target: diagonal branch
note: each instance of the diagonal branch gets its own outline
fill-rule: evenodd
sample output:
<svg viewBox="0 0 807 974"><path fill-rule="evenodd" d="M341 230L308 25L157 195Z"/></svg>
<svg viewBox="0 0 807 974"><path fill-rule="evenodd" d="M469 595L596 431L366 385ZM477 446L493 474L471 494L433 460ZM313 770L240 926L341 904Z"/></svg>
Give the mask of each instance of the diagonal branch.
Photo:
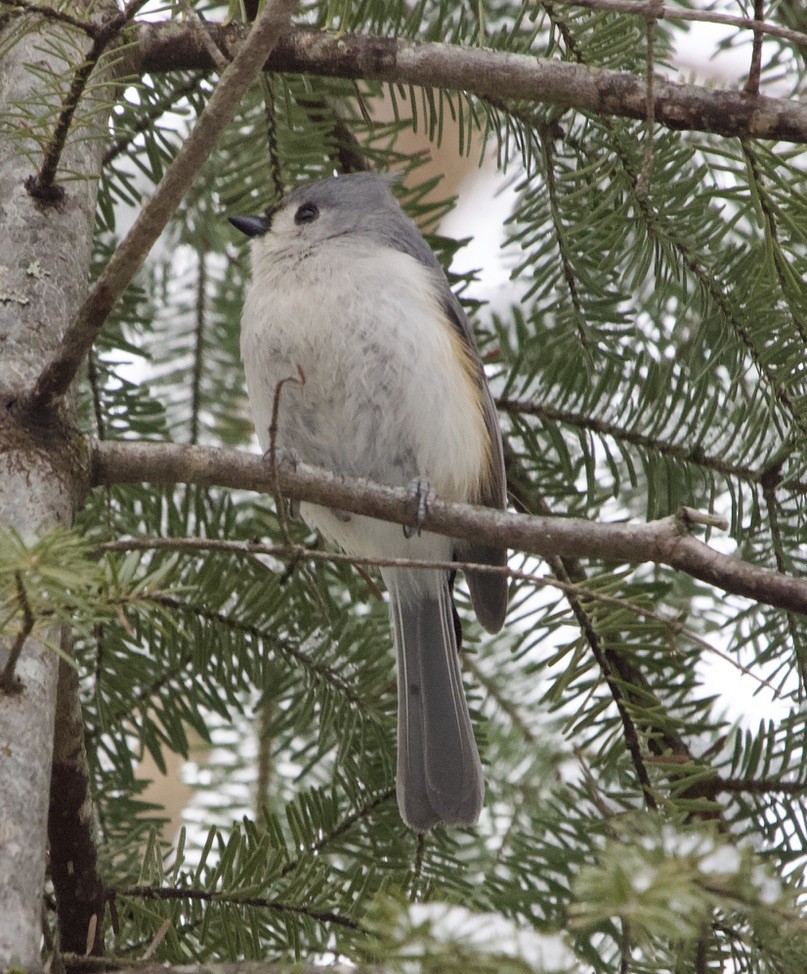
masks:
<svg viewBox="0 0 807 974"><path fill-rule="evenodd" d="M647 116L647 90L644 76L490 49L394 39L370 35L335 34L300 28L286 31L265 66L269 71L418 85L465 91L480 97L537 102L594 113L645 120ZM655 86L654 111L656 123L673 129L709 132L726 136L773 139L807 143L807 106L795 100L747 96L743 92L714 89L659 80ZM138 24L129 67L132 73L213 68L210 56L192 29L170 22ZM211 24L208 28L218 47L231 52L239 48L244 28Z"/></svg>
<svg viewBox="0 0 807 974"><path fill-rule="evenodd" d="M38 379L30 405L35 410L45 409L66 392L111 311L177 207L219 137L230 121L237 105L275 45L296 6L296 0L269 0L237 54L222 76L193 129L129 232L121 243L97 280L75 319L65 333L55 358L48 363ZM198 43L198 31L193 31Z"/></svg>
<svg viewBox="0 0 807 974"><path fill-rule="evenodd" d="M436 500L431 504L422 523L425 529L484 545L503 546L546 557L573 553L577 556L616 562L664 564L729 592L807 616L807 580L785 575L720 553L690 535L689 527L696 519L688 512L644 524L591 522L575 518L534 517ZM284 497L417 527L419 506L411 491L343 477L302 464L291 470L285 463L273 468L263 458L231 449L183 446L167 443L106 441L93 444L90 479L93 486L147 482L165 484L186 483L254 490L271 494L275 486L274 470Z"/></svg>

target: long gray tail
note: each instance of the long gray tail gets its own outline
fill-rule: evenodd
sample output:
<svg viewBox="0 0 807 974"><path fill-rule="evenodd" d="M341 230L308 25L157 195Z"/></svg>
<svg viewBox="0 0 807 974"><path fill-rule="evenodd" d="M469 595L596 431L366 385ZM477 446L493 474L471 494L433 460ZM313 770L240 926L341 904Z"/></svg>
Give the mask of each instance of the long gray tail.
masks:
<svg viewBox="0 0 807 974"><path fill-rule="evenodd" d="M482 769L462 683L447 572L418 572L388 569L385 575L390 594L390 616L398 662L398 729L397 796L402 819L413 829L423 832L440 822L461 827L477 822L482 806L484 787Z"/></svg>

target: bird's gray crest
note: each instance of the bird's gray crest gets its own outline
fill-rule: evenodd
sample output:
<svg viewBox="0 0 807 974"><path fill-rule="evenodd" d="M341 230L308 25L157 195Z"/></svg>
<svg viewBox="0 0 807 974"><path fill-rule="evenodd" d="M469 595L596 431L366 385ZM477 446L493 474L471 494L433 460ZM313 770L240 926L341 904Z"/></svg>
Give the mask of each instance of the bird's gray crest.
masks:
<svg viewBox="0 0 807 974"><path fill-rule="evenodd" d="M278 208L312 202L322 211L329 210L338 212L341 234L354 234L368 238L377 243L410 255L427 267L439 270L439 263L412 220L404 213L391 191L391 187L400 181L400 175L363 172L333 177L296 188L283 199Z"/></svg>

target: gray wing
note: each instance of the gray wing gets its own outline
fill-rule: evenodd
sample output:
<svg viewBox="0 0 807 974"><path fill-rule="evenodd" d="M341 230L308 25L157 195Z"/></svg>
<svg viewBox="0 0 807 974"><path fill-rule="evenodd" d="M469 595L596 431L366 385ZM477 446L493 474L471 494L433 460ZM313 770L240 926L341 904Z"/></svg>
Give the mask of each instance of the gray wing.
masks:
<svg viewBox="0 0 807 974"><path fill-rule="evenodd" d="M492 469L480 499L480 504L502 510L506 508L506 480L502 440L496 410L485 378L484 371L470 324L459 302L446 283L447 298L442 305L452 323L472 351L478 372L477 379L482 394L485 426L489 437ZM507 606L508 584L505 574L479 573L468 570L466 576L472 601L477 617L486 630L492 633L498 632L503 625ZM462 560L495 566L504 566L507 562L507 550L503 548L470 543L457 547L456 554Z"/></svg>
<svg viewBox="0 0 807 974"><path fill-rule="evenodd" d="M485 424L489 438L492 470L479 501L483 505L502 510L506 508L506 481L501 433L495 407L488 388L481 359L469 321L459 301L451 290L436 256L414 223L405 215L387 189L387 198L390 204L386 220L379 220L373 225L372 234L379 242L411 256L432 270L438 283L442 307L451 323L469 350L476 366L477 380L482 398ZM498 632L503 625L507 603L507 578L504 574L480 573L468 571L466 575L473 605L478 619L485 629L492 633ZM456 546L455 554L459 559L494 566L504 566L507 561L507 549L470 543Z"/></svg>

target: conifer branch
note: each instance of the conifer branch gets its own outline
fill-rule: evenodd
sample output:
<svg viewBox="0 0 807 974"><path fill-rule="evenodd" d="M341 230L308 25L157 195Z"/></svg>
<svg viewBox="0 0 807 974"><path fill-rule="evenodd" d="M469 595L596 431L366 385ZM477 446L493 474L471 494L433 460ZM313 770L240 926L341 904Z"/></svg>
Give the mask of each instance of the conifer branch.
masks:
<svg viewBox="0 0 807 974"><path fill-rule="evenodd" d="M508 414L530 416L608 437L649 452L694 465L728 478L733 478L751 484L761 484L769 474L766 468L756 468L731 462L720 456L707 453L698 445L687 447L588 413L558 408L545 402L504 398L497 398L496 403L498 410ZM807 483L793 480L780 482L775 485L800 493L807 493Z"/></svg>
<svg viewBox="0 0 807 974"><path fill-rule="evenodd" d="M717 793L722 792L738 794L763 795L774 794L793 796L804 795L807 791L807 782L801 781L791 781L773 778L752 778L748 779L738 778L717 778L714 783L714 789Z"/></svg>
<svg viewBox="0 0 807 974"><path fill-rule="evenodd" d="M503 546L547 557L574 551L577 556L618 562L663 564L732 593L790 611L807 614L807 581L723 555L690 535L690 518L686 513L643 524L589 522L582 519L534 517L435 500L422 523L425 529L491 546ZM301 464L295 471L284 464L270 466L264 458L229 449L209 449L161 443L106 441L93 444L91 482L95 486L117 483L192 483L208 486L214 485L273 493L275 475L285 497L416 527L418 505L407 489L385 487L368 481L342 477Z"/></svg>
<svg viewBox="0 0 807 974"><path fill-rule="evenodd" d="M546 126L542 126L537 133L538 148L543 157L547 192L553 227L560 257L563 275L575 313L575 324L580 344L590 357L590 343L588 333L588 327L584 310L582 306L577 280L570 253L569 244L561 215L555 176L554 143L551 134L545 131Z"/></svg>
<svg viewBox="0 0 807 974"><path fill-rule="evenodd" d="M144 599L178 612L189 614L260 641L269 645L279 654L287 656L311 675L312 680L325 684L345 697L348 702L366 712L366 704L356 693L354 688L333 669L287 641L278 639L260 627L235 619L230 615L183 602L169 595L156 593ZM148 694L140 693L144 703L148 702ZM168 681L166 676L160 685Z"/></svg>
<svg viewBox="0 0 807 974"><path fill-rule="evenodd" d="M643 674L605 644L585 603L586 595L582 584L585 580L585 574L578 564L569 565L567 559L555 554L546 560L554 577L563 587L568 604L608 687L620 718L625 744L634 766L638 782L648 808L652 810L658 806L643 753L641 741L628 704L638 691L646 697L652 693ZM665 726L654 728L648 739L651 750L659 748L659 740L667 747L676 752L686 748L663 721ZM523 486L523 477L515 483L516 499L524 509L529 510ZM541 496L540 507L542 514L551 516L548 505ZM510 451L506 448L507 459L512 461ZM510 489L511 478L507 478Z"/></svg>
<svg viewBox="0 0 807 974"><path fill-rule="evenodd" d="M64 197L64 189L56 183L57 171L77 109L84 95L91 76L109 46L145 4L146 0L130 0L125 8L112 16L92 35L93 43L82 63L74 72L71 84L63 99L62 104L53 134L45 149L42 163L37 173L26 181L26 189L35 199L45 203L56 203Z"/></svg>
<svg viewBox="0 0 807 974"><path fill-rule="evenodd" d="M748 140L741 140L742 151L747 163L749 178L753 183L755 194L764 219L766 236L770 243L774 268L782 296L791 313L791 318L806 348L807 346L807 313L801 295L794 295L794 289L788 278L788 258L782 247L779 232L775 205L765 181L755 149Z"/></svg>
<svg viewBox="0 0 807 974"><path fill-rule="evenodd" d="M96 37L102 27L92 22L79 19L62 10L42 4L30 3L25 0L0 0L0 7L11 7L19 12L38 16L65 24L76 28L92 38Z"/></svg>
<svg viewBox="0 0 807 974"><path fill-rule="evenodd" d="M195 888L136 886L126 889L109 891L115 897L170 901L190 900L212 904L229 904L240 907L253 907L279 913L293 913L313 919L323 923L328 923L355 931L363 932L363 926L356 921L332 911L320 910L299 904L266 897L243 897L236 892L229 894Z"/></svg>
<svg viewBox="0 0 807 974"><path fill-rule="evenodd" d="M755 36L766 35L779 38L801 47L807 47L807 34L777 24L766 22L761 19L738 16L719 11L691 9L681 7L638 2L634 0L551 0L554 4L643 17L650 19L721 24L755 32Z"/></svg>
<svg viewBox="0 0 807 974"><path fill-rule="evenodd" d="M330 33L300 28L286 32L264 67L268 71L381 81L465 91L481 97L538 102L587 112L645 120L647 116L647 94L644 76L495 50L354 34L337 37ZM654 102L656 123L677 130L703 131L721 135L807 143L807 107L795 100L748 96L743 93L658 80ZM138 25L138 45L131 50L131 73L212 68L211 58L192 29L170 22ZM218 46L230 51L237 50L244 32L238 25L210 25L209 29Z"/></svg>
<svg viewBox="0 0 807 974"><path fill-rule="evenodd" d="M349 832L353 826L368 818L375 809L389 801L395 797L395 788L388 788L371 798L362 806L348 815L331 830L321 835L306 851L306 855L318 854L325 850L329 845ZM300 858L287 862L280 871L280 876L285 877L299 866Z"/></svg>
<svg viewBox="0 0 807 974"><path fill-rule="evenodd" d="M306 548L287 544L276 545L217 538L139 536L101 543L96 550L100 552L150 551L171 551L194 554L214 552L251 557L265 555L294 564L303 561L344 563L359 569L388 567L429 570L437 568L498 574L539 587L554 587L577 603L582 599L627 612L640 618L650 620L708 652L713 652L743 673L774 692L772 685L685 627L679 620L665 616L628 600L589 588L579 581L570 581L565 573L554 573L552 578L508 566L483 566L457 559L444 561L356 556L337 551ZM137 598L139 602L151 601L180 611L184 610L208 621L214 620L231 631L260 638L261 629L234 620L229 616L177 601L170 596L154 594ZM136 699L145 700L169 679L174 677L192 661L189 655L184 664L178 663L148 690L142 690ZM293 655L285 643L279 645L279 652ZM127 712L119 712L113 719L123 719ZM548 563L554 567L555 558L550 556Z"/></svg>
<svg viewBox="0 0 807 974"><path fill-rule="evenodd" d="M137 120L130 133L122 137L107 149L102 159L105 167L120 155L126 152L138 135L151 129L155 121L166 112L171 111L177 102L198 90L203 79L203 75L199 74L179 84L146 110L141 109Z"/></svg>

